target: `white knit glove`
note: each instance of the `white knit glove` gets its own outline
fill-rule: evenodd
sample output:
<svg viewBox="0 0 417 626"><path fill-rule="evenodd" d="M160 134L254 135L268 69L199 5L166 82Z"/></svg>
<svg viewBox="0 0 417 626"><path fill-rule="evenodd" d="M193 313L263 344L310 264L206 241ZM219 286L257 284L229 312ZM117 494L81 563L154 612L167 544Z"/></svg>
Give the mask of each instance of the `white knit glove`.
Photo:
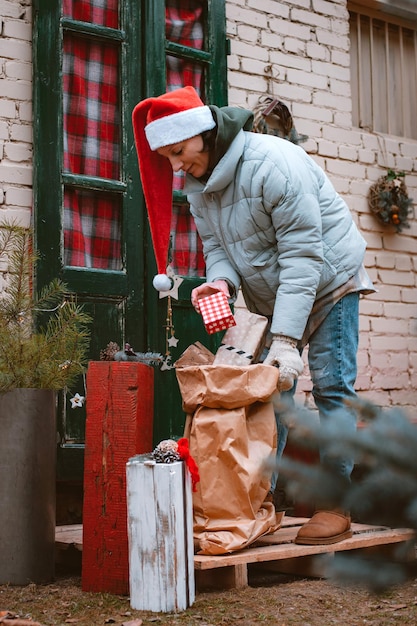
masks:
<svg viewBox="0 0 417 626"><path fill-rule="evenodd" d="M278 366L280 375L278 385L278 391L285 391L290 390L293 386L295 381L302 372L304 368L304 364L296 347L297 343L293 338L281 335L276 335L273 339L268 354L263 363L269 365Z"/></svg>

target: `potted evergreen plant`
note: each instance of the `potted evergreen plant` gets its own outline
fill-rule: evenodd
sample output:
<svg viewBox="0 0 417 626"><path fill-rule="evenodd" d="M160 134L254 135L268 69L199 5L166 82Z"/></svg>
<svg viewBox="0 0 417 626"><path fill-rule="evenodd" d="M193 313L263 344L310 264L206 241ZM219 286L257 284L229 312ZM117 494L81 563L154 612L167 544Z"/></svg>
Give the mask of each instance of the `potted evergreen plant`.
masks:
<svg viewBox="0 0 417 626"><path fill-rule="evenodd" d="M45 582L53 578L55 558L55 478L57 433L56 422L56 391L69 387L84 370L89 343L89 317L71 295L63 281L55 279L38 293L33 289L37 255L33 249L31 231L13 223L0 225L0 265L4 284L0 288L0 547L2 566L0 570L0 583L22 584Z"/></svg>

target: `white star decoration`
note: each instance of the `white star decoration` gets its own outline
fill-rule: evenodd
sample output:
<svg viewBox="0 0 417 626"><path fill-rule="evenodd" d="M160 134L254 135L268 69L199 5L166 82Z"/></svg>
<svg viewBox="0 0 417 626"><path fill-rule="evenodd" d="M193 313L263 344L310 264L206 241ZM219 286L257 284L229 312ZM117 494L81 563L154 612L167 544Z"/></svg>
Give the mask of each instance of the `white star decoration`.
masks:
<svg viewBox="0 0 417 626"><path fill-rule="evenodd" d="M79 408L83 406L85 399L85 397L80 395L81 394L76 393L74 397L70 399L72 409L77 408Z"/></svg>
<svg viewBox="0 0 417 626"><path fill-rule="evenodd" d="M173 297L174 299L178 300L178 290L184 279L178 276L173 274L172 269L171 271L169 267L167 270L167 275L172 279L174 284L171 290L162 292L159 292L159 297L160 299L169 296Z"/></svg>
<svg viewBox="0 0 417 626"><path fill-rule="evenodd" d="M171 347L176 347L179 341L173 334L168 340L168 346Z"/></svg>

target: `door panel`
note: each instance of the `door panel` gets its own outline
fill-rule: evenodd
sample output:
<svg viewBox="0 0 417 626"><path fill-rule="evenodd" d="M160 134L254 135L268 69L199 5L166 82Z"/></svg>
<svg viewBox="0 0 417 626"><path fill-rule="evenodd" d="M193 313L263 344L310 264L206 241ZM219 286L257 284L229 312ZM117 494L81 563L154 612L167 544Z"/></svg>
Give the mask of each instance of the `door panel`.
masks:
<svg viewBox="0 0 417 626"><path fill-rule="evenodd" d="M61 277L92 317L90 359L97 361L110 340L122 346L127 340L139 350L146 350L144 303L146 228L131 122L131 111L141 96L141 3L134 0L108 0L105 12L102 1L34 0L34 203L35 245L40 254L35 287L40 288L55 277ZM59 421L58 480L81 480L85 423L85 406L73 409L70 401L75 392L89 397L81 376L74 388L61 395L59 402Z"/></svg>

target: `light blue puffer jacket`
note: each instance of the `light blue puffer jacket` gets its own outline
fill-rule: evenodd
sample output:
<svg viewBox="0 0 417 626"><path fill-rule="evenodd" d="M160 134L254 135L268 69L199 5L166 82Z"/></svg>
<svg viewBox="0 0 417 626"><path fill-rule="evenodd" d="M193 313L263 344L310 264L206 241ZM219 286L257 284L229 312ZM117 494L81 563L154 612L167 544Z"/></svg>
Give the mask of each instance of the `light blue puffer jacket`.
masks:
<svg viewBox="0 0 417 626"><path fill-rule="evenodd" d="M187 174L185 189L198 230L203 242L207 282L223 277L234 285L237 293L240 286L248 309L253 312L272 317L271 332L301 339L314 301L343 284L358 271L363 261L366 244L355 225L347 205L334 189L324 172L302 148L286 140L268 135L251 133L241 130L215 168L206 184Z"/></svg>

